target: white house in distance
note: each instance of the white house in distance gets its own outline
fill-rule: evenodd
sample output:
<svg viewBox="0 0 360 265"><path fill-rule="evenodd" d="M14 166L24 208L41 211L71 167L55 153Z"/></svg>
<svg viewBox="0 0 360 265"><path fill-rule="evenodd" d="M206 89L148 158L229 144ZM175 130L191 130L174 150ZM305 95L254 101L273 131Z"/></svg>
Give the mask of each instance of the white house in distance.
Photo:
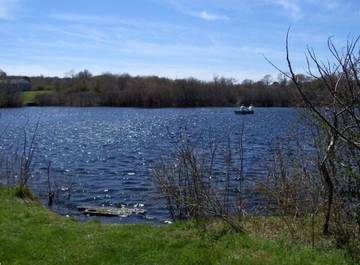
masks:
<svg viewBox="0 0 360 265"><path fill-rule="evenodd" d="M31 79L27 77L21 77L11 76L7 76L5 72L1 70L0 71L0 89L4 89L18 91L27 91L31 90Z"/></svg>

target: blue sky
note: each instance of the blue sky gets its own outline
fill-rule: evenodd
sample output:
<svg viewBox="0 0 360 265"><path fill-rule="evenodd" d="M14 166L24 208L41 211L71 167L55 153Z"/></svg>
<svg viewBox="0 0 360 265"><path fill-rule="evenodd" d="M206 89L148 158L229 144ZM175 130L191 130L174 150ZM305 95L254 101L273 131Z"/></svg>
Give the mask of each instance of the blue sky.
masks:
<svg viewBox="0 0 360 265"><path fill-rule="evenodd" d="M111 0L64 0L60 1L28 0L0 0L0 68L9 74L62 76L71 70L78 71L85 68L96 74L104 72L127 73L134 75L158 75L173 78L193 77L209 81L216 75L235 78L240 81L246 78L259 79L269 72L276 78L277 72L263 58L263 53L279 66L284 67L284 41L287 28L291 25L291 52L298 71L302 71L305 65L304 54L307 45L314 47L320 57L327 58L326 41L329 36L334 36L334 42L341 47L345 42L349 34L356 37L360 32L360 0L258 0L249 1L239 0Z"/></svg>

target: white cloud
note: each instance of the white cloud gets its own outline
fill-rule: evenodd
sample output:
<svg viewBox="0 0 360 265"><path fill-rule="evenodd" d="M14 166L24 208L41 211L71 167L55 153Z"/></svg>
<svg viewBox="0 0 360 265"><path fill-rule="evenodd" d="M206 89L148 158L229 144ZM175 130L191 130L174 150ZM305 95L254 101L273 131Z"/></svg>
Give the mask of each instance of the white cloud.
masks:
<svg viewBox="0 0 360 265"><path fill-rule="evenodd" d="M49 15L49 18L57 20L66 22L66 25L71 25L75 24L80 25L90 25L93 27L101 26L105 26L108 30L114 28L119 29L140 30L142 31L146 29L147 32L154 31L154 33L165 32L173 32L188 31L188 28L177 24L167 23L159 23L152 21L148 20L136 19L128 19L111 16L103 17L105 16L91 15L71 13L54 13Z"/></svg>
<svg viewBox="0 0 360 265"><path fill-rule="evenodd" d="M204 11L200 12L190 12L190 14L201 19L209 21L224 20L229 20L229 17L222 15L220 15L209 13L207 11Z"/></svg>
<svg viewBox="0 0 360 265"><path fill-rule="evenodd" d="M165 3L170 6L174 9L177 10L186 15L188 15L207 21L229 20L230 19L228 16L220 14L211 13L206 10L205 9L204 5L199 2L191 1L187 0L183 1L173 0L152 0L156 2L160 1L161 3ZM194 11L196 10L200 10L203 9L202 11Z"/></svg>
<svg viewBox="0 0 360 265"><path fill-rule="evenodd" d="M72 13L59 13L57 14L51 14L49 17L53 19L69 22L91 23L112 24L117 24L123 22L123 20L112 17L105 17L93 15L88 15Z"/></svg>
<svg viewBox="0 0 360 265"><path fill-rule="evenodd" d="M290 14L292 17L297 19L298 18L301 16L301 9L297 1L295 0L272 0L272 3L281 7L287 11L291 13Z"/></svg>
<svg viewBox="0 0 360 265"><path fill-rule="evenodd" d="M346 6L346 4L344 3L342 3L337 0L317 0L316 3L323 7L324 7L329 10L334 10L340 7L341 6Z"/></svg>
<svg viewBox="0 0 360 265"><path fill-rule="evenodd" d="M0 0L0 19L12 19L14 16L14 12L16 9L17 5L19 1L17 0Z"/></svg>

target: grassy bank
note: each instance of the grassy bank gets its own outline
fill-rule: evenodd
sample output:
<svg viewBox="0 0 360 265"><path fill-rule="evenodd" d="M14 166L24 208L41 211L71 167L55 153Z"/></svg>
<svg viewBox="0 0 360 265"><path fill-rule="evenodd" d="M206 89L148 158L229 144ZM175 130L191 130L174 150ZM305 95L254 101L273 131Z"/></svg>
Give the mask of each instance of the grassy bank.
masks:
<svg viewBox="0 0 360 265"><path fill-rule="evenodd" d="M36 102L36 97L41 96L53 94L53 91L47 90L38 90L36 91L27 91L23 93L23 103L24 105L28 105L35 104Z"/></svg>
<svg viewBox="0 0 360 265"><path fill-rule="evenodd" d="M93 222L87 223L80 223L57 215L49 211L37 202L17 198L13 190L0 188L0 264L4 265L13 264L152 264L242 264L250 265L255 264L270 264L283 265L296 264L302 265L311 264L348 264L340 253L321 251L302 246L292 246L276 241L265 240L257 236L247 235L240 235L227 233L215 236L210 233L202 236L195 224L191 223L184 223L158 227L146 225L107 225Z"/></svg>

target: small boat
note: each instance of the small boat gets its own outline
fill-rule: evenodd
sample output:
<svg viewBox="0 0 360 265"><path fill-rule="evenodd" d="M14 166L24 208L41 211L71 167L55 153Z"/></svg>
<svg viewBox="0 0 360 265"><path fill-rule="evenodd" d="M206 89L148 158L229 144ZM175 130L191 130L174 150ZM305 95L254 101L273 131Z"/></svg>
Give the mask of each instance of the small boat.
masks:
<svg viewBox="0 0 360 265"><path fill-rule="evenodd" d="M233 112L235 112L235 114L253 114L255 113L254 108L251 104L249 107L246 107L242 105L243 106L241 106Z"/></svg>

